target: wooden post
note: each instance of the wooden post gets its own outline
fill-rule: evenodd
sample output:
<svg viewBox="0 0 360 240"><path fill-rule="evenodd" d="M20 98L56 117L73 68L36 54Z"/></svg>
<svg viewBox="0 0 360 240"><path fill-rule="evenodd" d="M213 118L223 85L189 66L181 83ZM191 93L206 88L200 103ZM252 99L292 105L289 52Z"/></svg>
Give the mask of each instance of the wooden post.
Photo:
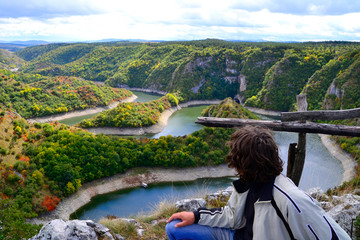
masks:
<svg viewBox="0 0 360 240"><path fill-rule="evenodd" d="M306 152L306 133L299 133L298 136L298 144L290 144L289 150L288 157L288 161L287 176L292 179L294 183L298 186L299 184L303 169L305 160ZM306 95L298 95L297 97L297 101L298 111L303 111L301 112L307 111L307 106Z"/></svg>
<svg viewBox="0 0 360 240"><path fill-rule="evenodd" d="M287 171L287 177L290 177L288 178L293 179L292 173L293 171L294 163L295 159L295 155L297 143L290 143L289 145L288 154Z"/></svg>

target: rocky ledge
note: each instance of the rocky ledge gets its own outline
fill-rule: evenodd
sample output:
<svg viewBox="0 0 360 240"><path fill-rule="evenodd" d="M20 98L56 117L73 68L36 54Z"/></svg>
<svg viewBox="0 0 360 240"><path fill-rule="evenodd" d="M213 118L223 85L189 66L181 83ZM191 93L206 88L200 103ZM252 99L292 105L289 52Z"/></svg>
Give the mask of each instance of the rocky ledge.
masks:
<svg viewBox="0 0 360 240"><path fill-rule="evenodd" d="M38 235L35 236L28 240L46 240L50 239L55 240L113 240L122 240L124 239L121 235L112 233L109 229L102 225L94 222L90 220L79 220L65 221L57 219L50 222L43 226Z"/></svg>
<svg viewBox="0 0 360 240"><path fill-rule="evenodd" d="M59 239L68 240L96 239L105 240L125 240L121 235L112 233L109 229L102 225L89 220L74 220L65 222L62 220L56 219L43 226L39 234L30 239L31 240ZM360 214L360 199L359 192L352 194L346 194L342 196L328 196L319 188L313 188L308 191L308 194L313 198L317 200L322 207L353 239L357 239L353 225L353 220ZM227 189L208 195L204 198L184 199L176 202L176 208L180 211L192 211L200 207L206 207L208 201L217 200L226 201L233 191L233 187L228 187ZM117 218L111 221L123 221L134 225L135 228L139 237L143 237L144 230L140 224L135 219ZM159 223L155 220L151 223L155 226Z"/></svg>

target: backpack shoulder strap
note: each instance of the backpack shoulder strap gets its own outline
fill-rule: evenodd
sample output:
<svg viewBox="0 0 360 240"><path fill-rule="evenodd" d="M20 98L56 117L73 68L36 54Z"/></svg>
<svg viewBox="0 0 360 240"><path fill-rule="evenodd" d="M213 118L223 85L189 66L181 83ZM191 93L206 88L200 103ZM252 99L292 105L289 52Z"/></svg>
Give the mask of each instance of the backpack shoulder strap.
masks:
<svg viewBox="0 0 360 240"><path fill-rule="evenodd" d="M285 219L283 215L277 205L274 199L275 198L272 198L271 203L274 208L275 209L278 216L279 216L287 230L290 236L291 240L297 240L294 237L294 236L288 223Z"/></svg>

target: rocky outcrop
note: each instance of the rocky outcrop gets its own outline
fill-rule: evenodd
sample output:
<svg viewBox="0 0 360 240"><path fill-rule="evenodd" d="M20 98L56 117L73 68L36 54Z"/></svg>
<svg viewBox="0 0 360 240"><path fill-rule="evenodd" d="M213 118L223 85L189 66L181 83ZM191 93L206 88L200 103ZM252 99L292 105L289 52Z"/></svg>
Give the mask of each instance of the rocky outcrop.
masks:
<svg viewBox="0 0 360 240"><path fill-rule="evenodd" d="M352 239L356 239L355 232L354 234L355 229L352 225L354 220L360 215L360 196L353 194L347 194L340 196L330 196L325 195L323 191L319 188L314 188L307 191L311 196L319 202L322 207L328 214L330 216L350 235L352 235Z"/></svg>
<svg viewBox="0 0 360 240"><path fill-rule="evenodd" d="M205 207L206 205L206 200L202 198L196 198L194 199L184 199L176 202L176 209L178 209L180 211L192 211L196 210L201 207Z"/></svg>
<svg viewBox="0 0 360 240"><path fill-rule="evenodd" d="M327 94L330 95L335 95L337 99L338 99L342 102L343 101L341 101L344 95L344 91L345 92L343 88L338 88L335 83L335 79L334 79L331 84L327 91ZM331 98L325 98L324 101L324 105L326 110L330 110L334 108L334 104L335 104Z"/></svg>
<svg viewBox="0 0 360 240"><path fill-rule="evenodd" d="M184 69L183 74L190 73L192 73L195 68L199 67L203 69L209 67L209 63L213 60L213 57L211 56L209 57L204 57L196 58L195 60L188 63L186 65Z"/></svg>
<svg viewBox="0 0 360 240"><path fill-rule="evenodd" d="M206 197L208 201L211 201L219 199L222 201L224 201L224 200L229 198L232 193L234 189L233 186L230 186L224 190L220 190L214 193L207 195L207 197Z"/></svg>
<svg viewBox="0 0 360 240"><path fill-rule="evenodd" d="M123 240L124 238L118 234L112 233L109 229L102 225L94 222L90 220L79 220L65 221L57 219L48 223L42 227L38 235L34 236L29 240L46 240L50 239L55 240Z"/></svg>
<svg viewBox="0 0 360 240"><path fill-rule="evenodd" d="M202 79L201 79L199 84L196 86L192 88L191 89L192 92L194 93L198 93L200 89L205 83L206 82L204 78Z"/></svg>
<svg viewBox="0 0 360 240"><path fill-rule="evenodd" d="M109 229L102 225L89 220L80 220L64 221L59 219L55 219L43 226L38 235L34 236L29 240L43 240L47 239L60 240L76 240L84 239L121 240L125 239L121 235L112 233ZM354 231L351 226L353 221L360 213L360 196L351 194L346 194L342 196L328 196L319 188L314 188L307 191L312 198L317 200L324 209L348 234L353 236L352 240L356 238ZM233 191L233 186L208 195L204 198L188 199L184 199L176 202L176 208L180 211L193 211L200 207L205 207L208 201L212 201L217 200L226 201ZM143 236L145 230L135 219L121 218L116 218L111 221L121 221L134 226L139 237ZM150 223L155 226L159 223L156 219Z"/></svg>

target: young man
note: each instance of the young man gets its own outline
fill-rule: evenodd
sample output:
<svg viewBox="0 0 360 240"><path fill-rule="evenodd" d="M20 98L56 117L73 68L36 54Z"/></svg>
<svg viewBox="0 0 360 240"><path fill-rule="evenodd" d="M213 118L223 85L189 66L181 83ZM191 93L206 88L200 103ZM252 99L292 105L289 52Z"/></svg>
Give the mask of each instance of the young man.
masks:
<svg viewBox="0 0 360 240"><path fill-rule="evenodd" d="M234 190L226 206L218 209L210 209L200 208L196 211L175 213L169 219L165 230L170 240L190 239L203 240L225 240L238 239L242 240L255 239L263 240L268 239L274 240L297 239L350 239L344 230L332 219L327 215L317 202L300 189L289 179L281 174L283 163L278 154L278 148L269 130L258 127L245 126L233 134L229 142L230 152L226 159L229 167L236 169L240 179L233 182Z"/></svg>

